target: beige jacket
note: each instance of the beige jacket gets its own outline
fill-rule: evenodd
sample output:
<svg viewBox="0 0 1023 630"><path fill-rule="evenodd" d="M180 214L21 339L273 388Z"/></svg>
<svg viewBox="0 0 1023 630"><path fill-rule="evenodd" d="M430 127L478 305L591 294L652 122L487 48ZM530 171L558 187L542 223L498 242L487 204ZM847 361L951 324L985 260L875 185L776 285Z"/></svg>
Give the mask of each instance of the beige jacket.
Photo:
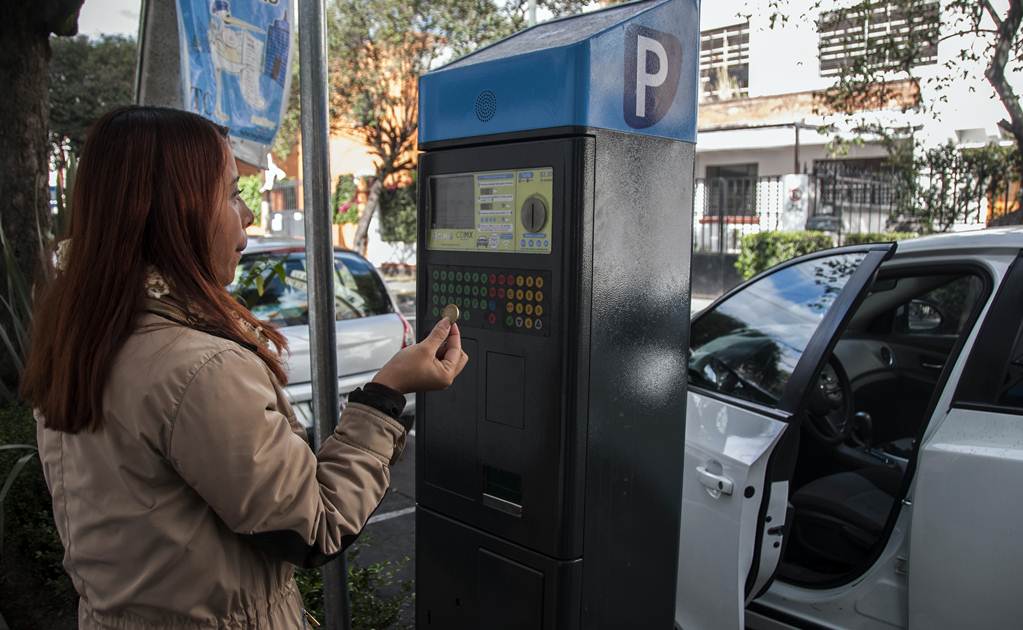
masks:
<svg viewBox="0 0 1023 630"><path fill-rule="evenodd" d="M306 443L305 435L275 378L255 354L237 344L147 313L116 359L105 390L103 428L97 432L64 433L48 430L37 420L37 435L45 476L52 495L56 525L65 548L64 565L80 595L79 628L218 628L279 630L303 627L302 601L293 580L293 564L320 565L352 542L382 499L389 484L389 467L405 445L403 425L367 405L349 404L333 434L315 455Z"/></svg>

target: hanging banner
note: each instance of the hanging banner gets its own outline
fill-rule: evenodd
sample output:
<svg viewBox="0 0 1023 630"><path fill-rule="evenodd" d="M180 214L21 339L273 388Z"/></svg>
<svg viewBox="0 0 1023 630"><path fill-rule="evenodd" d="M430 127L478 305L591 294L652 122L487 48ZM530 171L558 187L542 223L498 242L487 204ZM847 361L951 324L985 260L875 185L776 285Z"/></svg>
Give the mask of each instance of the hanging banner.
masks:
<svg viewBox="0 0 1023 630"><path fill-rule="evenodd" d="M294 38L291 0L177 0L182 100L185 108L229 128L232 147L237 157L265 169L267 152L275 137L287 107L291 73L289 69Z"/></svg>

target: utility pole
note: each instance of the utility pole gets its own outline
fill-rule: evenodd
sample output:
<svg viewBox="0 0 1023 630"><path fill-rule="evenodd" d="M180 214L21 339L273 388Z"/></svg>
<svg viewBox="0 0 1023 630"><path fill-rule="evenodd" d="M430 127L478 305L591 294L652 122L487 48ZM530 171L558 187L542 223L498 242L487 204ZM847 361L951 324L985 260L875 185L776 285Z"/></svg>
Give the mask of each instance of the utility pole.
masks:
<svg viewBox="0 0 1023 630"><path fill-rule="evenodd" d="M324 0L303 0L299 5L299 22L301 122L304 216L307 283L310 304L309 313L311 364L315 427L314 452L333 433L339 418L337 347L335 323L333 248L331 233L331 216L329 198L329 174L326 30ZM350 603L346 580L347 572L344 554L323 567L325 626L326 630L351 630Z"/></svg>
<svg viewBox="0 0 1023 630"><path fill-rule="evenodd" d="M529 0L528 5L528 26L534 26L536 23L536 0Z"/></svg>

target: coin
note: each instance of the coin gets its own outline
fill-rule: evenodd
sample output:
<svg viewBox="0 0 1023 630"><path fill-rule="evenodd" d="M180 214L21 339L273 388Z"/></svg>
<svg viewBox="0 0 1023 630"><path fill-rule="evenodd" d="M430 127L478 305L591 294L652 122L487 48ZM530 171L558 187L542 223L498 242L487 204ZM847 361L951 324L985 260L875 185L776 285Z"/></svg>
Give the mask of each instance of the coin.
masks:
<svg viewBox="0 0 1023 630"><path fill-rule="evenodd" d="M443 309L442 316L448 319L452 323L457 322L460 316L460 312L458 306L454 304L449 304Z"/></svg>

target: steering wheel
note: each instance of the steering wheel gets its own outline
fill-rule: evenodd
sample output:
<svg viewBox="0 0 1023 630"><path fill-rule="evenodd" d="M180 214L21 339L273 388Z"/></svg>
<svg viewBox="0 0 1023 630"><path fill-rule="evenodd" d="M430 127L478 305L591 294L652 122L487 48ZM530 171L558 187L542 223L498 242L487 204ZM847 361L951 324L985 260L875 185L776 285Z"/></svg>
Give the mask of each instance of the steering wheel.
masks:
<svg viewBox="0 0 1023 630"><path fill-rule="evenodd" d="M845 441L849 436L853 428L853 398L849 379L840 362L832 355L822 369L806 401L805 413L807 417L803 425L811 437L827 445L835 446Z"/></svg>

